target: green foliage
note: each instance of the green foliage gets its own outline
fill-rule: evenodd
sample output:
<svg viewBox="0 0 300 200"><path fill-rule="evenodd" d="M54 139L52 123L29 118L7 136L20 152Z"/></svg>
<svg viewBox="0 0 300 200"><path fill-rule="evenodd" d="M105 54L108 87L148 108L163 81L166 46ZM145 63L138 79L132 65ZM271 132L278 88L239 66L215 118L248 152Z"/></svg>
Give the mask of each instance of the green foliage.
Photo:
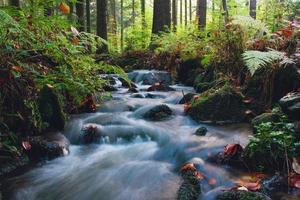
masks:
<svg viewBox="0 0 300 200"><path fill-rule="evenodd" d="M283 60L285 58L285 54L282 52L277 51L273 50L266 52L264 52L251 50L249 51L245 51L242 56L246 66L251 74L252 75L259 69L263 67L273 66L274 62Z"/></svg>
<svg viewBox="0 0 300 200"><path fill-rule="evenodd" d="M254 163L250 163L264 170L270 170L268 171L277 170L282 170L285 165L286 159L290 158L295 156L296 149L299 144L296 139L296 136L293 128L293 124L287 122L286 117L283 116L280 122L273 122L261 123L256 127L257 131L255 135L252 138L251 136L249 144L245 147L245 159Z"/></svg>

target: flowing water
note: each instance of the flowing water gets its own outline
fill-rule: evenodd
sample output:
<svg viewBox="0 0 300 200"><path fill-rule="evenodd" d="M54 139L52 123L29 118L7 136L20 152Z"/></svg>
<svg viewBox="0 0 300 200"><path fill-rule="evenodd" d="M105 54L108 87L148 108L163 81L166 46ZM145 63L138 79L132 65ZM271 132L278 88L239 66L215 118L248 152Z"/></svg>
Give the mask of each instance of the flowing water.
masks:
<svg viewBox="0 0 300 200"><path fill-rule="evenodd" d="M202 186L205 193L216 187L230 185L232 177L237 174L221 166L215 166L206 162L207 157L219 151L228 143L246 143L250 130L248 126L244 124L225 126L212 126L196 123L183 113L183 105L177 104L182 97L182 93L193 92L192 88L174 85L176 91L166 92L140 92L144 96L152 98L133 98L131 93L127 93L127 89L120 87L118 91L112 94L112 100L106 102L94 114L85 114L73 116L64 133L71 142L70 155L50 161L40 167L35 168L25 174L10 180L11 186L14 190L11 199L22 200L131 200L169 200L176 199L176 193L182 181L179 175L178 170L183 163L192 160L197 163L198 169L209 178L217 179L217 184L213 186L204 183ZM174 114L170 119L158 122L149 121L142 119L141 115L154 106L160 104L166 104L171 108ZM82 144L82 127L87 124L95 124L103 136L94 144L87 145ZM201 126L205 126L208 130L207 136L198 137L193 133ZM150 86L137 84L139 90L143 90Z"/></svg>

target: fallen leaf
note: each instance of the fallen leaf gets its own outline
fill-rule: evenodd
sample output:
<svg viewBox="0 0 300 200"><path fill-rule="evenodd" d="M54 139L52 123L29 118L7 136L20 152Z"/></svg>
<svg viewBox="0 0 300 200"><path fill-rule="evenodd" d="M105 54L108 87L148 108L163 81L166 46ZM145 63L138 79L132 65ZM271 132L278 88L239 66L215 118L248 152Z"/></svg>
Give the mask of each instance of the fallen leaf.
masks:
<svg viewBox="0 0 300 200"><path fill-rule="evenodd" d="M79 43L79 39L78 38L74 36L73 38L72 36L71 43L74 45L78 45Z"/></svg>
<svg viewBox="0 0 300 200"><path fill-rule="evenodd" d="M66 3L62 2L61 2L59 6L59 10L63 13L65 14L69 14L70 12L70 8Z"/></svg>
<svg viewBox="0 0 300 200"><path fill-rule="evenodd" d="M197 170L194 164L192 163L186 163L181 169L181 171L189 171L187 170L197 171Z"/></svg>
<svg viewBox="0 0 300 200"><path fill-rule="evenodd" d="M236 181L236 182L238 186L242 186L246 188L251 191L256 191L260 189L261 188L261 184L260 181L254 182L250 182L242 180L240 180Z"/></svg>
<svg viewBox="0 0 300 200"><path fill-rule="evenodd" d="M223 154L225 155L229 155L233 156L234 155L238 152L244 148L239 144L229 144L224 147L224 151Z"/></svg>
<svg viewBox="0 0 300 200"><path fill-rule="evenodd" d="M297 158L293 157L292 167L295 172L300 175L300 164L298 162Z"/></svg>
<svg viewBox="0 0 300 200"><path fill-rule="evenodd" d="M21 67L17 66L12 66L11 69L12 70L19 72L22 71Z"/></svg>
<svg viewBox="0 0 300 200"><path fill-rule="evenodd" d="M289 175L289 186L299 188L300 190L300 175L293 172L292 171Z"/></svg>
<svg viewBox="0 0 300 200"><path fill-rule="evenodd" d="M22 145L25 150L30 150L32 148L31 144L27 141L22 141Z"/></svg>
<svg viewBox="0 0 300 200"><path fill-rule="evenodd" d="M194 171L194 176L197 177L198 180L203 180L205 178L203 174L200 172L196 171L195 173Z"/></svg>

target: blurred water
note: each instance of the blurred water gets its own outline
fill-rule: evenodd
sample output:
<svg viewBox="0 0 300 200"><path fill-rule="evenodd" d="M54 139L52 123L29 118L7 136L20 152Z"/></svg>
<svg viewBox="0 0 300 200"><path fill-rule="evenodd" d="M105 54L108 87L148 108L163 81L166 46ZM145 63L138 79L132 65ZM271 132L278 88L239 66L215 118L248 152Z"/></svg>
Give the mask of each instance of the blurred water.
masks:
<svg viewBox="0 0 300 200"><path fill-rule="evenodd" d="M113 99L105 103L96 113L73 116L66 129L65 134L71 142L70 155L50 161L41 167L33 169L25 174L10 180L10 188L13 192L11 199L22 200L98 200L169 200L176 199L176 194L181 182L177 169L184 163L192 159L199 164L197 168L210 178L214 178L218 181L216 186L203 185L204 193L221 185L231 184L230 177L235 175L221 167L214 166L206 162L208 156L219 151L228 143L238 143L245 144L250 130L248 126L244 124L225 126L215 126L201 125L208 127L208 134L204 137L198 137L193 134L200 125L192 120L184 114L182 105L177 104L182 96L182 89L184 93L193 92L192 88L174 85L176 92L150 92L160 98L151 99L147 98L132 98L126 89L121 88L113 94ZM167 104L175 114L168 120L160 122L144 121L140 116L154 106L161 104ZM98 130L103 137L96 144L88 145L81 145L82 127L87 124L96 124ZM140 85L138 89L144 89L148 87ZM146 96L147 92L140 92Z"/></svg>

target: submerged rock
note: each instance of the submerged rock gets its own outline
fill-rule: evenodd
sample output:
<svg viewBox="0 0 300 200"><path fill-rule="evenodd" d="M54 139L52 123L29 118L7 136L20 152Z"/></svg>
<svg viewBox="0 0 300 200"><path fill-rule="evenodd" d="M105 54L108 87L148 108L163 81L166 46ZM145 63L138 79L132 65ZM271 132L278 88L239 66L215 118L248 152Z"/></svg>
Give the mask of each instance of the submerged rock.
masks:
<svg viewBox="0 0 300 200"><path fill-rule="evenodd" d="M230 191L225 191L218 195L217 194L216 200L271 200L270 198L263 194L258 192L243 191L239 190L232 190Z"/></svg>
<svg viewBox="0 0 300 200"><path fill-rule="evenodd" d="M195 135L200 136L205 136L207 132L208 131L206 127L201 127L197 129L195 133Z"/></svg>
<svg viewBox="0 0 300 200"><path fill-rule="evenodd" d="M122 83L122 87L129 88L137 88L137 87L133 82L129 80L129 81L121 77L118 77L118 80Z"/></svg>
<svg viewBox="0 0 300 200"><path fill-rule="evenodd" d="M162 105L158 105L150 109L150 110L143 114L143 118L146 119L154 121L159 121L164 120L170 117L173 113L172 111L167 105L163 104Z"/></svg>
<svg viewBox="0 0 300 200"><path fill-rule="evenodd" d="M130 79L136 83L141 83L144 85L152 85L158 82L163 82L163 83L168 85L172 84L172 78L170 73L163 71L151 71L142 70L138 71L134 71L128 74L129 79Z"/></svg>
<svg viewBox="0 0 300 200"><path fill-rule="evenodd" d="M27 153L30 160L37 161L50 160L61 156L68 155L69 153L69 146L70 144L68 140L65 136L58 132L54 133L52 132L46 134L42 136L38 136L30 137L28 140L29 145L28 146Z"/></svg>
<svg viewBox="0 0 300 200"><path fill-rule="evenodd" d="M50 130L63 130L66 122L66 115L63 109L62 101L61 100L58 93L55 90L53 86L46 84L43 88L39 93L38 102L39 111L43 122L47 123L49 131Z"/></svg>
<svg viewBox="0 0 300 200"><path fill-rule="evenodd" d="M191 116L195 121L200 122L223 123L231 123L240 122L244 121L245 117L245 107L243 103L243 98L241 94L228 87L225 87L210 93L201 96L196 100L194 100L191 106L187 112L187 114Z"/></svg>
<svg viewBox="0 0 300 200"><path fill-rule="evenodd" d="M175 91L175 89L163 83L159 82L160 83L156 83L151 86L147 89L148 92L153 91L160 91L164 92L171 91Z"/></svg>
<svg viewBox="0 0 300 200"><path fill-rule="evenodd" d="M185 94L181 100L180 99L179 104L181 104L190 103L195 95L198 95L195 93L189 93Z"/></svg>
<svg viewBox="0 0 300 200"><path fill-rule="evenodd" d="M279 104L282 109L283 112L288 115L289 118L293 120L300 120L300 93L292 93L294 94L290 94L280 99Z"/></svg>
<svg viewBox="0 0 300 200"><path fill-rule="evenodd" d="M132 87L128 89L128 92L131 93L138 93L139 92L138 89L137 89L133 87Z"/></svg>
<svg viewBox="0 0 300 200"><path fill-rule="evenodd" d="M136 94L132 94L131 97L134 98L145 98L145 96L143 94L139 93L134 93Z"/></svg>
<svg viewBox="0 0 300 200"><path fill-rule="evenodd" d="M115 86L107 84L103 86L103 89L108 92L111 92L119 90L115 87Z"/></svg>

